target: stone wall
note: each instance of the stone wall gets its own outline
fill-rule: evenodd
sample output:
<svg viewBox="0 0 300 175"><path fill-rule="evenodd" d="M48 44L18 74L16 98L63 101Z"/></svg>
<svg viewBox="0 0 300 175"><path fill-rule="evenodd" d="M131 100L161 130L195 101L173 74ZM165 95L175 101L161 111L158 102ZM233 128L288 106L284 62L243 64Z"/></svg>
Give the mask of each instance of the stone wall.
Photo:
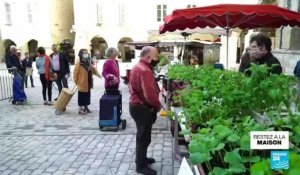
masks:
<svg viewBox="0 0 300 175"><path fill-rule="evenodd" d="M300 60L300 50L284 50L280 49L282 50L276 50L272 51L273 55L278 58L283 68L283 72L287 74L293 74L293 71L295 67L298 60Z"/></svg>
<svg viewBox="0 0 300 175"><path fill-rule="evenodd" d="M74 43L75 36L73 32L72 34L70 31L74 22L73 0L52 0L51 3L51 31L53 42L57 43L61 42L66 39L70 40Z"/></svg>

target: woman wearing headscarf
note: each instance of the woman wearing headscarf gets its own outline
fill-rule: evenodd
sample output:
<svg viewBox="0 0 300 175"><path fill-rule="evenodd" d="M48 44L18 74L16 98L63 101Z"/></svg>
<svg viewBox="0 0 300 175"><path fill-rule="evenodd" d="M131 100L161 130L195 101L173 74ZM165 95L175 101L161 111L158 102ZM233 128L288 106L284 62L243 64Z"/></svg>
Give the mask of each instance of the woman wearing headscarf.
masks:
<svg viewBox="0 0 300 175"><path fill-rule="evenodd" d="M78 98L79 114L86 115L87 113L91 113L91 112L88 107L88 105L90 105L91 92L92 82L92 74L94 74L100 78L101 77L97 70L90 64L89 59L89 55L87 49L80 49L78 56L79 56L79 60L76 64L73 73L73 78L78 88Z"/></svg>
<svg viewBox="0 0 300 175"><path fill-rule="evenodd" d="M111 93L109 92L114 92L118 91L119 86L120 82L120 74L118 61L116 59L118 53L117 49L111 47L106 50L105 54L107 58L103 66L103 70L102 75L105 79L105 88L106 92Z"/></svg>

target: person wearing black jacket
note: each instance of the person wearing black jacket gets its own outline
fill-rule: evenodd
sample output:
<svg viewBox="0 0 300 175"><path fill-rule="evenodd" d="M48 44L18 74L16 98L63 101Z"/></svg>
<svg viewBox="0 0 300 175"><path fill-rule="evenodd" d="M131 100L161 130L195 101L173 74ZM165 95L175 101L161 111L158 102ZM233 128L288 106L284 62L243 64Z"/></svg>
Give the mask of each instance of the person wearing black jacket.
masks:
<svg viewBox="0 0 300 175"><path fill-rule="evenodd" d="M30 77L31 87L34 87L33 79L32 74L33 70L32 63L33 63L32 59L29 58L29 54L27 53L25 53L25 57L22 62L23 66L24 67L26 68L25 81L25 85L26 89L28 87L27 84L28 76Z"/></svg>
<svg viewBox="0 0 300 175"><path fill-rule="evenodd" d="M19 50L17 53L18 61L20 62L21 68L19 72L20 75L22 79L22 87L24 90L25 80L25 74L26 68L24 64L23 66L23 61L21 57L21 53Z"/></svg>
<svg viewBox="0 0 300 175"><path fill-rule="evenodd" d="M8 69L13 68L15 68L19 74L20 73L21 73L22 66L19 59L17 55L17 51L16 46L12 45L11 47L10 45L10 52L6 54L6 65Z"/></svg>
<svg viewBox="0 0 300 175"><path fill-rule="evenodd" d="M250 55L251 61L246 64L245 69L244 68L246 74L250 75L252 73L248 70L247 69L251 67L251 63L254 63L259 65L264 64L271 68L269 72L269 73L276 74L281 74L282 72L282 67L279 61L271 52L271 46L272 44L271 39L263 34L260 33L255 35L250 39L250 50L251 48Z"/></svg>
<svg viewBox="0 0 300 175"><path fill-rule="evenodd" d="M21 77L22 81L22 87L24 90L24 82L25 70L22 64L21 63L20 52L18 53L16 48L17 47L13 45L11 46L10 47L10 51L11 52L7 53L5 60L6 58L6 65L8 69L14 68ZM11 73L14 72L11 70L7 70Z"/></svg>
<svg viewBox="0 0 300 175"><path fill-rule="evenodd" d="M68 88L68 83L67 78L68 78L70 74L69 61L66 55L65 54L58 51L57 46L58 45L54 44L52 46L53 53L50 55L53 66L54 72L57 73L58 77L56 82L58 87L59 93L59 95L62 89L63 88ZM58 98L54 99L57 100L57 99Z"/></svg>

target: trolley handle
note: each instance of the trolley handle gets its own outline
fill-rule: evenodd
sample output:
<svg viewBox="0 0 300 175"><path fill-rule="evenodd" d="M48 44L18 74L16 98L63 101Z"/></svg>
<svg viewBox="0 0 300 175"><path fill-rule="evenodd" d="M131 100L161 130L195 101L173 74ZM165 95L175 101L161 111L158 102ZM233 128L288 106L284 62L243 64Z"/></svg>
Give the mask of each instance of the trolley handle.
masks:
<svg viewBox="0 0 300 175"><path fill-rule="evenodd" d="M76 84L72 89L73 94L74 93L78 90L78 86Z"/></svg>

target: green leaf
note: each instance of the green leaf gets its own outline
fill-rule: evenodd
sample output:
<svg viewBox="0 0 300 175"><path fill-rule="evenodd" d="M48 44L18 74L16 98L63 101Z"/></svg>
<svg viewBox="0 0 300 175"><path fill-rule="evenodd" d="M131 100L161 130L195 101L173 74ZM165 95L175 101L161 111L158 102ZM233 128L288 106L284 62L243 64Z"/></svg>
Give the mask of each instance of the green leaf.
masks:
<svg viewBox="0 0 300 175"><path fill-rule="evenodd" d="M292 142L298 143L299 145L300 141L300 135L293 135L291 138Z"/></svg>
<svg viewBox="0 0 300 175"><path fill-rule="evenodd" d="M270 161L268 160L264 160L260 162L258 162L252 165L250 169L251 175L272 175L272 172L270 168Z"/></svg>
<svg viewBox="0 0 300 175"><path fill-rule="evenodd" d="M208 151L206 146L207 145L199 142L196 143L191 143L188 145L189 149L190 154L191 153L202 152L206 152Z"/></svg>
<svg viewBox="0 0 300 175"><path fill-rule="evenodd" d="M241 141L241 149L244 150L249 151L250 149L250 136L248 135L243 135Z"/></svg>
<svg viewBox="0 0 300 175"><path fill-rule="evenodd" d="M219 143L219 139L218 141L215 137L211 137L210 141L209 142L209 147L213 148L217 146Z"/></svg>
<svg viewBox="0 0 300 175"><path fill-rule="evenodd" d="M240 141L240 137L236 134L233 134L228 137L227 138L228 141L231 142L235 142Z"/></svg>
<svg viewBox="0 0 300 175"><path fill-rule="evenodd" d="M300 126L295 126L293 130L296 134L300 135Z"/></svg>
<svg viewBox="0 0 300 175"><path fill-rule="evenodd" d="M226 175L227 174L227 170L219 167L214 167L212 173L212 175Z"/></svg>
<svg viewBox="0 0 300 175"><path fill-rule="evenodd" d="M299 166L298 168L295 168L289 169L287 175L299 175L300 170Z"/></svg>
<svg viewBox="0 0 300 175"><path fill-rule="evenodd" d="M202 163L206 161L209 161L211 158L209 152L202 153L196 152L198 153L192 153L190 157L191 160L194 165L197 165Z"/></svg>
<svg viewBox="0 0 300 175"><path fill-rule="evenodd" d="M242 162L253 162L251 163L255 162L259 162L260 161L260 157L258 156L253 156L249 157L242 157Z"/></svg>
<svg viewBox="0 0 300 175"><path fill-rule="evenodd" d="M217 119L212 119L210 120L206 123L210 126L214 126L220 124L220 121Z"/></svg>
<svg viewBox="0 0 300 175"><path fill-rule="evenodd" d="M292 169L293 168L298 168L296 169L300 168L299 165L300 159L300 155L296 153L292 152L289 154L289 158L290 166L288 166Z"/></svg>
<svg viewBox="0 0 300 175"><path fill-rule="evenodd" d="M245 173L246 171L246 166L245 168L244 164L240 163L236 163L236 164L230 166L230 168L228 170L229 172L234 173Z"/></svg>
<svg viewBox="0 0 300 175"><path fill-rule="evenodd" d="M252 129L250 130L255 131L265 131L266 127L261 124L257 123L252 127Z"/></svg>
<svg viewBox="0 0 300 175"><path fill-rule="evenodd" d="M251 117L249 116L245 116L247 117L243 118L243 126L248 126L251 119Z"/></svg>
<svg viewBox="0 0 300 175"><path fill-rule="evenodd" d="M208 134L209 133L211 129L209 128L201 128L199 131L200 134Z"/></svg>
<svg viewBox="0 0 300 175"><path fill-rule="evenodd" d="M282 94L280 94L280 90L278 89L271 89L268 93L268 94L275 102L277 100L279 96L282 96Z"/></svg>
<svg viewBox="0 0 300 175"><path fill-rule="evenodd" d="M226 152L224 159L224 161L230 164L230 165L234 165L239 163L242 162L242 159L238 151L240 150L238 149L234 149L234 150L230 152Z"/></svg>
<svg viewBox="0 0 300 175"><path fill-rule="evenodd" d="M217 151L222 149L226 146L225 145L224 143L220 143L217 147L211 149L214 151Z"/></svg>
<svg viewBox="0 0 300 175"><path fill-rule="evenodd" d="M214 127L214 129L220 138L222 138L226 137L232 133L233 131L227 127L222 125L218 125Z"/></svg>

